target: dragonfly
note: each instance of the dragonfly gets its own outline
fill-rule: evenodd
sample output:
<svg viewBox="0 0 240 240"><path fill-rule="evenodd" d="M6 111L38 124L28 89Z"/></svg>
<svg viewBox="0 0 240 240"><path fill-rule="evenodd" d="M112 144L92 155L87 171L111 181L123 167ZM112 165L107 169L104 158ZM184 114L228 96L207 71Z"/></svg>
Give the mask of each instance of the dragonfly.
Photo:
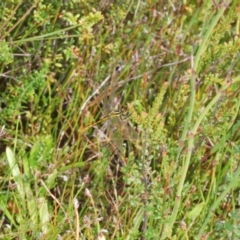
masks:
<svg viewBox="0 0 240 240"><path fill-rule="evenodd" d="M115 147L122 155L124 150L123 142L126 140L133 140L137 138L137 134L135 130L129 125L129 121L126 121L130 115L128 109L123 107L120 107L120 103L119 99L122 98L115 91L119 88L118 83L118 77L114 73L110 80L110 86L106 87L102 94L106 96L102 100L102 110L104 117L90 125L84 128L80 132L81 134L87 131L97 125L102 123L106 123L106 128L107 134L109 141L111 141L111 145Z"/></svg>
<svg viewBox="0 0 240 240"><path fill-rule="evenodd" d="M123 110L123 108L120 109L116 111L113 111L109 113L105 116L103 117L99 120L89 125L81 130L80 133L81 134L85 133L87 131L97 125L101 123L103 123L110 120L111 118L116 117L120 117L121 120L123 120L127 119L130 115L127 110Z"/></svg>

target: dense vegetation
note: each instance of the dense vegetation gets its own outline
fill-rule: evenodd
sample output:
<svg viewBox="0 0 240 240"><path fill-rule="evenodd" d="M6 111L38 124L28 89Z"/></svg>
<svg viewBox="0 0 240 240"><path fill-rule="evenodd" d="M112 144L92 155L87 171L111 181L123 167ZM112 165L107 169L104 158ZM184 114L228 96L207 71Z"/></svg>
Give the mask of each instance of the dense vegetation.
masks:
<svg viewBox="0 0 240 240"><path fill-rule="evenodd" d="M0 239L147 239L240 239L240 139L240 113L240 56L239 52L240 10L239 1L175 1L150 0L146 1L120 0L104 0L36 1L6 0L0 2L0 187Z"/></svg>

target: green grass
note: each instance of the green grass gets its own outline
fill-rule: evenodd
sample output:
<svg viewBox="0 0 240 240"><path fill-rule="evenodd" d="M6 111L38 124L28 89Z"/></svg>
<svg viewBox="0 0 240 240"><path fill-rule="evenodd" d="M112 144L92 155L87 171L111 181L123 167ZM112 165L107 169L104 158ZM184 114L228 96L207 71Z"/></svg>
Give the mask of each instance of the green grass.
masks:
<svg viewBox="0 0 240 240"><path fill-rule="evenodd" d="M240 194L240 143L239 120L240 98L239 11L238 0L221 3L206 1L123 1L62 1L34 1L9 1L0 4L0 159L0 239L139 239L143 240L154 239L240 239Z"/></svg>

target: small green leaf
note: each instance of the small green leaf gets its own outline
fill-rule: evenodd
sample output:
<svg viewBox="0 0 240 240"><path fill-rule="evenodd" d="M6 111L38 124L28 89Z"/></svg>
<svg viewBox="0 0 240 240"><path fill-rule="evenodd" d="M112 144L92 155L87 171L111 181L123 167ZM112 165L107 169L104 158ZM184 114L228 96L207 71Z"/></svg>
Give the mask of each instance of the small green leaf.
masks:
<svg viewBox="0 0 240 240"><path fill-rule="evenodd" d="M194 207L191 211L187 213L187 217L190 219L196 219L200 214L205 204L205 202L203 202L199 204Z"/></svg>
<svg viewBox="0 0 240 240"><path fill-rule="evenodd" d="M12 175L17 186L17 189L23 200L25 197L25 192L22 180L22 175L18 166L17 161L16 163L15 157L12 151L8 146L6 149L6 152L7 158L10 168L10 172L11 170Z"/></svg>
<svg viewBox="0 0 240 240"><path fill-rule="evenodd" d="M12 151L8 146L6 149L6 151L7 159L9 164L12 175L14 179L17 178L21 177L20 176L20 171L18 165L16 163L14 155Z"/></svg>
<svg viewBox="0 0 240 240"><path fill-rule="evenodd" d="M229 222L226 222L225 225L226 229L230 232L232 232L234 230L234 226Z"/></svg>
<svg viewBox="0 0 240 240"><path fill-rule="evenodd" d="M40 221L42 225L42 229L43 233L47 233L48 230L47 225L48 221L49 223L50 216L49 216L47 200L43 197L42 197L38 199L39 205L39 213Z"/></svg>

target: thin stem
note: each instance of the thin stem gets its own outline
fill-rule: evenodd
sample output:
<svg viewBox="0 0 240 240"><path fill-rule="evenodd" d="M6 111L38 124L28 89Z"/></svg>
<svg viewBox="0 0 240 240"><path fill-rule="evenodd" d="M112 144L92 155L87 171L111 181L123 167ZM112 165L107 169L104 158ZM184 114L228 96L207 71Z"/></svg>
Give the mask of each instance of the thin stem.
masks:
<svg viewBox="0 0 240 240"><path fill-rule="evenodd" d="M149 193L148 192L148 185L149 185L148 181L148 177L147 168L148 170L147 153L148 148L147 139L147 133L145 129L144 134L144 140L142 158L142 181L144 185L144 193L143 200L144 206L143 219L143 223L141 229L142 237L141 235L141 240L146 240L145 235L148 225L148 220L149 218L147 209L148 197Z"/></svg>

